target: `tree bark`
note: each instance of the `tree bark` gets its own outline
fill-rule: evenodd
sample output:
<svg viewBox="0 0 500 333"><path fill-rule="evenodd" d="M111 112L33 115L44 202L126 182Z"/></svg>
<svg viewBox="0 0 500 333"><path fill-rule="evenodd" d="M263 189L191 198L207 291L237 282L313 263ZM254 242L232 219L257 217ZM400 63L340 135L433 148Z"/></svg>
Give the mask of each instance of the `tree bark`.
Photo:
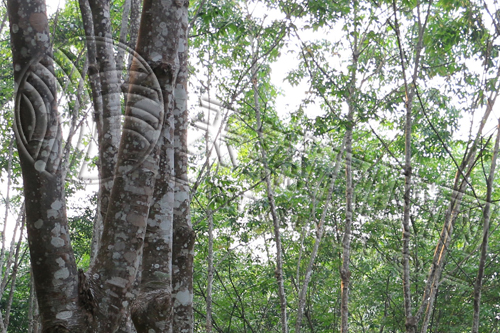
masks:
<svg viewBox="0 0 500 333"><path fill-rule="evenodd" d="M64 197L64 182L61 161L62 136L57 112L56 83L52 66L48 24L43 1L12 1L9 5L15 78L18 87L16 103L16 132L25 186L27 228L36 292L40 307L44 332L115 332L128 314L129 305L135 296L132 292L141 258L143 262L141 290L134 304L135 324L138 332L173 331L165 320L172 322L173 300L171 290L172 263L167 258L172 252L173 209L180 207L174 203L183 200L179 218L189 219L189 188L187 184L187 155L180 156L178 165L174 165L174 143L179 142L186 146L187 120L187 2L150 0L145 2L138 47L131 68L130 83L122 135L120 129L121 117L118 85L110 29L109 0L90 0L90 7L82 0L81 5L89 41L87 45L89 57L99 78L93 86L96 111L102 106L102 113L98 114L101 187L101 211L104 221L101 244L88 272L77 274L75 261L69 240ZM179 257L191 262L190 266L177 260L180 274L175 302L192 307L192 259L194 239L192 229L190 235L180 235ZM174 195L176 167L184 184L178 201ZM180 139L174 139L174 115L177 111L181 120ZM192 327L192 311L179 312L181 317ZM117 156L117 142L121 134L121 141ZM182 74L182 80L177 80L177 72ZM174 93L177 99L174 113ZM185 275L186 266L191 274ZM179 72L180 62L184 69ZM111 190L107 199L106 190Z"/></svg>
<svg viewBox="0 0 500 333"><path fill-rule="evenodd" d="M340 271L341 279L341 333L348 333L348 326L349 312L348 307L351 271L349 269L350 253L351 233L353 213L352 201L353 199L352 172L352 141L353 119L354 107L350 102L346 128L346 155L345 159L346 169L346 215L343 240L342 243L343 247L342 264Z"/></svg>
<svg viewBox="0 0 500 333"><path fill-rule="evenodd" d="M212 193L210 188L206 194L208 203L206 212L208 223L208 246L207 263L208 267L207 272L206 306L206 332L211 333L213 328L212 313L212 298L213 280L214 270L213 233L214 229L213 216L213 212L211 208L212 200ZM211 170L210 163L211 149L210 145L211 141L209 128L207 127L205 138L205 151L206 157L207 173L205 177L209 179L211 176ZM207 112L207 124L211 124L211 115L210 100L209 101ZM211 74L209 69L207 86L208 90L208 98L210 99L210 94Z"/></svg>
<svg viewBox="0 0 500 333"><path fill-rule="evenodd" d="M173 285L172 294L174 318L173 327L174 332L191 333L194 329L193 306L193 270L195 235L192 225L190 211L191 193L188 178L188 145L187 136L189 123L187 101L188 95L188 13L187 9L188 1L184 0L180 19L181 27L179 31L179 44L178 53L180 66L175 85L174 104L174 156L175 180L173 242L173 270L172 281Z"/></svg>
<svg viewBox="0 0 500 333"><path fill-rule="evenodd" d="M397 14L396 1L392 1L395 24L395 31L397 39L403 80L405 91L405 105L406 115L404 132L405 134L405 160L404 171L405 179L402 229L402 240L403 290L405 317L405 325L407 333L415 333L417 329L418 319L414 317L412 307L411 287L410 276L410 244L411 236L410 223L411 201L412 177L412 165L411 161L412 157L411 151L412 147L411 141L412 135L412 114L413 102L415 95L418 76L420 72L420 66L421 53L423 49L423 39L429 11L423 24L420 16L420 2L417 6L418 16L418 39L415 49L414 67L410 83L407 79L404 53L400 33L400 29Z"/></svg>
<svg viewBox="0 0 500 333"><path fill-rule="evenodd" d="M444 268L446 256L452 238L453 230L459 211L464 193L468 182L468 178L474 166L477 150L482 134L484 128L491 112L499 92L492 92L488 100L488 104L484 113L477 133L474 141L469 151L462 161L457 171L453 185L451 199L446 212L443 226L438 243L435 250L424 291L422 302L415 316L416 323L418 323L425 309L425 315L421 329L421 333L426 333L432 315L434 303L437 294L442 272Z"/></svg>
<svg viewBox="0 0 500 333"><path fill-rule="evenodd" d="M473 305L474 307L473 318L472 333L479 333L480 314L481 292L488 248L489 231L490 227L491 209L493 187L493 183L497 159L498 158L500 138L500 120L499 118L498 123L497 135L494 148L490 170L486 183L487 188L485 204L483 209L483 213L482 217L483 221L483 236L481 246L481 253L478 271L474 287L474 301Z"/></svg>
<svg viewBox="0 0 500 333"><path fill-rule="evenodd" d="M121 92L113 46L113 37L111 28L110 11L110 0L80 0L83 1L88 1L92 14L92 19L94 34L91 39L95 44L97 71L100 82L102 109L102 114L96 114L97 128L102 131L98 133L99 153L100 189L99 197L101 206L100 210L102 217L102 221L106 221L106 216L109 204L115 169L117 161L120 141L121 117L121 113L120 96Z"/></svg>
<svg viewBox="0 0 500 333"><path fill-rule="evenodd" d="M157 177L153 200L149 213L148 224L143 255L141 282L139 295L132 308L132 317L138 332L148 332L152 330L164 332L177 332L173 327L173 310L174 300L172 292L172 277L174 273L172 263L173 224L174 220L175 193L174 136L174 120L175 106L174 102L178 94L176 84L180 66L179 51L181 40L179 31L183 30L183 17L187 15L187 3L174 1L163 2L155 1L145 1L136 52L142 55L153 69L162 90L165 116L162 134L158 142L160 149L160 171ZM158 35L152 38L149 32L158 31Z"/></svg>
<svg viewBox="0 0 500 333"><path fill-rule="evenodd" d="M324 224L329 207L331 202L336 179L340 170L341 158L343 154L347 136L345 136L336 158L334 170L330 177L330 185L325 204L320 219L317 224L316 236L313 247L313 250L310 257L308 266L306 270L303 284L299 294L297 316L295 331L295 333L300 333L306 298L308 286L311 278L316 257L317 256L324 231Z"/></svg>
<svg viewBox="0 0 500 333"><path fill-rule="evenodd" d="M267 197L270 207L270 212L272 217L274 233L274 239L276 246L276 269L275 274L278 286L278 291L281 313L281 329L282 333L288 333L287 306L285 290L284 285L283 268L282 249L280 227L280 222L276 210L276 206L271 182L270 173L271 171L268 165L267 158L267 154L264 147L263 125L261 119L261 113L259 99L257 69L257 65L256 61L258 57L254 49L254 45L252 42L252 49L254 62L251 69L254 104L254 109L256 117L256 122L259 148L265 175Z"/></svg>
<svg viewBox="0 0 500 333"><path fill-rule="evenodd" d="M18 148L24 183L24 191L26 206L26 220L32 267L37 294L40 304L40 312L45 332L75 332L82 325L83 319L82 313L78 311L78 285L76 265L70 242L66 214L63 182L61 168L61 132L57 108L56 81L53 69L52 52L45 2L41 0L33 0L29 2L9 0L8 5L14 73L16 85L16 120L15 124Z"/></svg>

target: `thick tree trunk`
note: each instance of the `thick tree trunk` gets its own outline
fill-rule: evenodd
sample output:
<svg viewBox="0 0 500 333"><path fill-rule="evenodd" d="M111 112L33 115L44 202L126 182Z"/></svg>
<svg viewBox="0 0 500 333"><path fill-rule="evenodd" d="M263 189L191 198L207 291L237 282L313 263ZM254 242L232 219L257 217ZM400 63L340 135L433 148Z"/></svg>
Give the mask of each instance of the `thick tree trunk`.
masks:
<svg viewBox="0 0 500 333"><path fill-rule="evenodd" d="M173 287L172 294L174 318L173 327L174 332L185 333L193 332L193 270L195 235L191 221L190 208L191 194L188 179L188 148L187 135L189 123L188 118L187 98L188 90L188 13L187 9L188 1L178 1L184 5L180 19L179 40L178 54L180 67L175 86L174 119L175 129L174 133L175 175L175 187L173 257L173 274L172 279Z"/></svg>
<svg viewBox="0 0 500 333"><path fill-rule="evenodd" d="M17 143L23 176L26 207L26 220L32 267L42 320L45 332L76 332L84 320L82 314L78 309L78 285L76 265L69 239L65 205L64 190L61 168L62 139L57 109L56 84L51 56L52 52L44 0L19 1L9 0L8 4L14 72L17 89L16 94L16 126Z"/></svg>
<svg viewBox="0 0 500 333"><path fill-rule="evenodd" d="M101 191L101 210L104 220L101 244L88 272L77 272L69 238L64 197L64 183L61 159L62 138L57 112L56 81L53 73L48 25L44 1L9 1L9 7L15 76L18 88L16 102L16 131L25 187L27 228L37 297L39 302L44 332L115 332L128 314L128 306L134 299L133 289L141 258L143 265L140 293L134 303L134 322L138 332L172 332L172 313L175 308L181 329L174 328L175 332L192 331L192 265L194 239L189 217L189 188L187 184L187 22L187 1L145 1L137 54L132 63L125 117L119 150L116 155L117 140L120 136L120 100L110 30L108 1L92 0L93 24L86 3L82 1L82 10L87 12L86 28L90 42L97 33L101 38L94 45L88 42L89 60L100 66L92 89L102 89L102 96L96 93L96 109L102 101L102 113L98 115L100 154L100 175L105 184ZM177 230L177 252L172 250L172 230ZM179 143L178 163L174 164L174 143ZM172 225L175 208L180 221L176 227ZM174 254L174 271L168 256ZM113 182L108 201L105 193ZM172 293L171 276L177 282ZM180 126L174 134L174 123ZM175 180L174 171L180 180Z"/></svg>

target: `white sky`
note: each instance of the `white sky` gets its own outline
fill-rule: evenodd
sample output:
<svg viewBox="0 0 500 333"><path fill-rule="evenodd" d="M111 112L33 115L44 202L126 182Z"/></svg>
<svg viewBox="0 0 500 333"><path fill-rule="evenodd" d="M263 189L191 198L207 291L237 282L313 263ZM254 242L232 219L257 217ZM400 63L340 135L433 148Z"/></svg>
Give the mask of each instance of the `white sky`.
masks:
<svg viewBox="0 0 500 333"><path fill-rule="evenodd" d="M64 5L66 1L67 0L46 0L47 12L47 13L49 16L53 14L58 8L62 8Z"/></svg>

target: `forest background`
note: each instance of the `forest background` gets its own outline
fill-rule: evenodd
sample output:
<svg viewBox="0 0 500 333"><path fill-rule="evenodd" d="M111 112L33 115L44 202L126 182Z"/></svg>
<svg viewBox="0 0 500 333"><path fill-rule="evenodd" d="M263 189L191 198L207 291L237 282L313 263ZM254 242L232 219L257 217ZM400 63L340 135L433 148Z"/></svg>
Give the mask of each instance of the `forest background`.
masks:
<svg viewBox="0 0 500 333"><path fill-rule="evenodd" d="M499 172L495 164L498 157L500 108L495 104L500 84L500 8L496 2L442 0L438 1L198 1L189 3L190 101L189 177L191 182L191 217L196 236L193 279L195 332L346 332L347 326L351 332L499 332L500 288ZM91 246L98 178L91 94L84 73L86 52L83 25L78 3L69 1L50 18L64 136L72 134L66 186L72 244L79 268L86 269L91 261ZM21 171L13 134L14 85L10 39L5 5L1 5L0 88L1 121L0 154L3 220L0 293L1 329L5 332L38 332L40 328L36 297L33 291L25 232ZM110 2L115 43L132 47L132 17L140 4L135 0ZM116 48L117 61L127 65L130 59Z"/></svg>

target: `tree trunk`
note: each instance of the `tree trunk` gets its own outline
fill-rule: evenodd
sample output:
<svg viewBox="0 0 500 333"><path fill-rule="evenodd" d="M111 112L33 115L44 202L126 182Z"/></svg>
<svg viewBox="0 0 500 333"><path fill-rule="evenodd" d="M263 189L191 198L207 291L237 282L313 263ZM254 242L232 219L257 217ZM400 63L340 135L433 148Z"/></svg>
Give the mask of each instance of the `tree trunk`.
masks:
<svg viewBox="0 0 500 333"><path fill-rule="evenodd" d="M180 66L175 85L174 104L174 158L175 180L174 209L173 243L172 266L173 270L172 281L173 286L172 295L174 317L173 326L174 333L180 332L185 333L193 332L194 327L193 308L193 270L195 235L191 221L190 209L191 195L188 177L188 145L187 136L189 123L187 102L188 86L188 19L187 0L182 2L183 8L180 18L179 41L178 54Z"/></svg>
<svg viewBox="0 0 500 333"><path fill-rule="evenodd" d="M425 309L425 315L421 330L422 333L426 333L432 315L434 303L440 282L442 272L444 268L447 251L452 238L453 231L456 219L458 215L465 189L468 184L468 178L474 166L476 157L477 150L482 134L484 128L494 105L499 92L492 92L489 99L489 102L484 113L477 133L474 141L468 153L463 159L457 171L453 185L451 199L446 212L443 226L438 243L435 250L424 291L422 302L415 316L415 321L418 323Z"/></svg>
<svg viewBox="0 0 500 333"><path fill-rule="evenodd" d="M78 285L76 265L69 239L61 165L61 131L57 109L56 80L53 69L51 44L49 38L49 30L45 2L41 0L21 1L9 0L8 5L14 73L16 85L16 120L15 125L19 154L24 182L24 191L26 206L26 221L34 280L40 304L40 312L45 332L76 332L83 323L83 315L78 309Z"/></svg>
<svg viewBox="0 0 500 333"><path fill-rule="evenodd" d="M300 333L302 320L306 301L307 290L312 274L315 261L317 255L324 231L324 225L327 212L331 202L336 179L340 170L341 160L344 150L346 140L346 136L345 136L336 158L334 170L330 177L330 185L325 204L320 219L317 224L316 236L313 247L308 266L306 270L303 284L299 294L297 316L295 331L295 333ZM298 279L296 283L300 283Z"/></svg>
<svg viewBox="0 0 500 333"><path fill-rule="evenodd" d="M486 181L487 189L485 204L483 210L483 236L481 246L481 254L477 276L474 287L474 309L473 318L472 333L479 333L481 291L486 260L488 249L488 242L490 225L493 184L497 159L498 158L500 137L500 120L499 118L498 123L497 135L493 152L489 175Z"/></svg>
<svg viewBox="0 0 500 333"><path fill-rule="evenodd" d="M349 312L348 308L351 271L349 269L350 254L351 232L353 213L352 201L353 199L352 172L352 141L353 119L354 107L349 103L349 111L347 119L346 138L346 156L345 160L346 166L346 215L344 231L343 244L342 264L340 272L341 278L341 333L348 333L348 324Z"/></svg>
<svg viewBox="0 0 500 333"><path fill-rule="evenodd" d="M288 333L288 328L286 296L284 287L283 266L282 251L280 227L280 222L276 210L276 206L270 176L271 171L268 165L267 158L267 154L264 148L263 125L261 119L261 113L259 101L259 94L257 85L258 81L257 72L257 66L256 61L258 57L253 48L254 46L252 43L252 48L254 63L251 69L254 104L254 108L256 116L256 122L259 148L264 168L267 195L273 222L274 236L274 240L276 244L276 269L275 274L278 286L278 292L280 303L281 315L282 333Z"/></svg>
<svg viewBox="0 0 500 333"><path fill-rule="evenodd" d="M57 110L56 84L52 63L48 24L43 1L13 1L9 2L14 73L18 89L16 93L16 134L24 181L27 227L36 294L39 302L44 332L115 332L128 314L128 308L134 297L133 289L141 258L144 264L140 292L134 303L135 324L138 332L171 332L173 306L171 276L175 276L168 258L172 251L173 210L181 205L174 205L175 172L174 157L174 92L176 96L176 111L184 121L180 140L186 145L187 113L187 2L150 0L145 2L138 47L132 65L125 117L119 150L116 155L121 119L119 94L110 29L109 1L94 0L90 2L94 24L90 24L88 6L82 1L82 11L87 10L86 29L90 42L97 33L101 37L94 46L88 43L89 63L97 59L99 79L93 87L97 109L101 98L102 112L98 116L101 185L101 211L104 223L100 246L88 272L77 271L69 239L64 197L64 182L61 161L62 139ZM192 260L194 239L192 229L188 237L180 237L180 256L191 260L191 274L186 274L186 266L183 261L177 287L176 303L192 306ZM187 154L179 158L180 177L185 181L181 198L188 198L182 204L189 205L189 188L187 184ZM192 325L192 315L179 311L184 325ZM189 219L189 211L184 208L178 212L180 218ZM184 65L181 82L177 78L180 62ZM103 92L103 96L98 95L99 83ZM105 190L111 190L107 201Z"/></svg>

